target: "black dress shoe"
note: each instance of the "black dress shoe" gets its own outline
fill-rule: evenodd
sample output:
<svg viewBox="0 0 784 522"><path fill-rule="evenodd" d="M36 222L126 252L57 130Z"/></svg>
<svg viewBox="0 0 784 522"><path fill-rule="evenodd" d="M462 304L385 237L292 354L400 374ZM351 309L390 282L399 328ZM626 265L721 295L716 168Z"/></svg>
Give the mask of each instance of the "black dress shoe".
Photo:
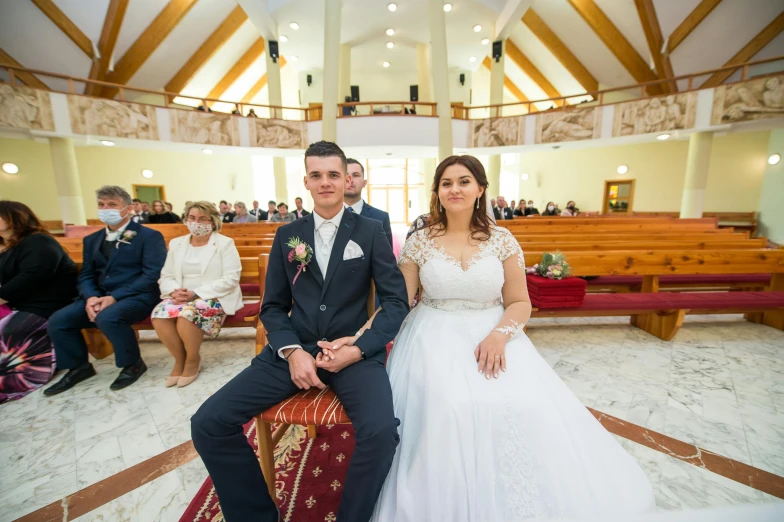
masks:
<svg viewBox="0 0 784 522"><path fill-rule="evenodd" d="M140 358L137 362L124 368L120 373L116 380L111 384L110 389L113 390L120 390L132 384L138 380L140 376L147 371L147 367L143 360Z"/></svg>
<svg viewBox="0 0 784 522"><path fill-rule="evenodd" d="M68 390L77 384L97 374L92 364L88 363L81 367L69 370L62 379L55 384L44 391L44 395L49 396L53 396Z"/></svg>

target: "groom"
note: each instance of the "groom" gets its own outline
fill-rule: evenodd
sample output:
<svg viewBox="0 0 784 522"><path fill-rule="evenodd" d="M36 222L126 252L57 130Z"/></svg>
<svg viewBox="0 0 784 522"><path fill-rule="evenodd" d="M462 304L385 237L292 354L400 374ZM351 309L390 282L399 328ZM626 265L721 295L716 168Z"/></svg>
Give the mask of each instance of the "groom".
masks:
<svg viewBox="0 0 784 522"><path fill-rule="evenodd" d="M380 222L345 211L343 200L347 174L347 162L343 151L334 143L322 141L311 145L305 153L305 185L315 201L313 214L278 228L270 254L260 317L270 342L248 367L207 400L192 418L192 441L212 477L226 522L278 521L277 507L268 493L258 461L243 432L243 425L256 415L303 389L333 387L355 429L356 445L347 474L337 520L344 522L364 522L369 520L398 445L397 420L394 415L390 384L384 366L386 344L393 339L409 310L404 279L397 266L391 247ZM326 359L316 343L355 335L368 319L366 304L373 280L382 309L375 317L371 327ZM313 254L302 272L299 260L288 257L293 250L288 244L295 237L312 248Z"/></svg>

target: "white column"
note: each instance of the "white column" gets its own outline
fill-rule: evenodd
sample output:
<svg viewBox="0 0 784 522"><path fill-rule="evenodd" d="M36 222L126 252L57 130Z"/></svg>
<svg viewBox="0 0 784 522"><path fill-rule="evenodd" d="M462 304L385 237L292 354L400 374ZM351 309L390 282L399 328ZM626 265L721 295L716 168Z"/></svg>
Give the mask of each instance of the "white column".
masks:
<svg viewBox="0 0 784 522"><path fill-rule="evenodd" d="M74 146L71 139L61 138L49 138L50 148L50 153L52 161L62 220L64 224L83 225L87 224Z"/></svg>
<svg viewBox="0 0 784 522"><path fill-rule="evenodd" d="M282 106L282 93L280 75L280 57L277 62L273 62L270 56L269 49L268 47L266 54L265 52L268 95L269 105L274 106ZM282 111L278 110L270 110L270 118L283 118Z"/></svg>
<svg viewBox="0 0 784 522"><path fill-rule="evenodd" d="M490 102L491 105L499 105L503 103L504 85L505 49L505 40L502 40L502 51L500 59L492 59L491 71ZM501 159L499 154L489 156L488 165L488 189L489 193L493 198L499 195L500 187L500 181ZM491 109L490 113L490 117L499 117L503 114L500 109Z"/></svg>
<svg viewBox="0 0 784 522"><path fill-rule="evenodd" d="M418 43L416 48L417 54L418 81L419 101L422 102L428 102L432 101L431 88L431 72L429 50L427 44L422 43Z"/></svg>
<svg viewBox="0 0 784 522"><path fill-rule="evenodd" d="M340 45L339 66L339 78L338 103L342 103L345 101L345 97L351 95L351 46L347 44Z"/></svg>
<svg viewBox="0 0 784 522"><path fill-rule="evenodd" d="M445 17L443 9L444 2L440 0L428 0L429 8L430 38L432 67L433 89L439 123L439 162L453 154L453 146L451 108L448 80L448 60L445 21Z"/></svg>
<svg viewBox="0 0 784 522"><path fill-rule="evenodd" d="M705 191L707 183L712 145L713 132L698 132L690 135L685 178L680 215L681 218L697 218L702 217Z"/></svg>
<svg viewBox="0 0 784 522"><path fill-rule="evenodd" d="M335 142L337 138L336 126L337 112L337 104L339 93L339 73L341 30L341 22L342 0L325 0L324 45L323 88L322 133L322 139Z"/></svg>

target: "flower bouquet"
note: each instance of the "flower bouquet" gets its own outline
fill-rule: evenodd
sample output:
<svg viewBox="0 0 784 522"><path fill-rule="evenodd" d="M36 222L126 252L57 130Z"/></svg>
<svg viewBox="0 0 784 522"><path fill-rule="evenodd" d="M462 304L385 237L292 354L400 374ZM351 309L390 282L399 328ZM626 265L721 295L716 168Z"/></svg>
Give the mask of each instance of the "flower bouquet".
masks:
<svg viewBox="0 0 784 522"><path fill-rule="evenodd" d="M532 275L536 274L546 278L560 280L571 276L571 268L565 260L563 253L544 253L542 257L542 262L526 269L528 275Z"/></svg>

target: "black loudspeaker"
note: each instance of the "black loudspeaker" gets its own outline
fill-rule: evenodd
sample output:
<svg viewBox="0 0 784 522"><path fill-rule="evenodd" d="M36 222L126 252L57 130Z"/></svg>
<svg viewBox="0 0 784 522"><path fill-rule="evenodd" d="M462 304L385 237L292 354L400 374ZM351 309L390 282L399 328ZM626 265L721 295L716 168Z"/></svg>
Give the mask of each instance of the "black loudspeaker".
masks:
<svg viewBox="0 0 784 522"><path fill-rule="evenodd" d="M274 63L277 63L277 60L279 56L278 42L276 41L270 40L269 43L269 49L270 57Z"/></svg>
<svg viewBox="0 0 784 522"><path fill-rule="evenodd" d="M351 90L351 101L354 102L360 102L360 99L359 86L352 85L350 88Z"/></svg>
<svg viewBox="0 0 784 522"><path fill-rule="evenodd" d="M498 62L502 56L503 50L503 42L499 40L500 41L497 41L493 42L492 51L492 57Z"/></svg>
<svg viewBox="0 0 784 522"><path fill-rule="evenodd" d="M312 75L308 74L306 77L307 85L310 86L311 86L312 82Z"/></svg>
<svg viewBox="0 0 784 522"><path fill-rule="evenodd" d="M411 85L410 88L410 101L413 102L418 102L418 85Z"/></svg>
<svg viewBox="0 0 784 522"><path fill-rule="evenodd" d="M459 75L459 79L461 86L465 85L465 75L466 74L462 73Z"/></svg>

